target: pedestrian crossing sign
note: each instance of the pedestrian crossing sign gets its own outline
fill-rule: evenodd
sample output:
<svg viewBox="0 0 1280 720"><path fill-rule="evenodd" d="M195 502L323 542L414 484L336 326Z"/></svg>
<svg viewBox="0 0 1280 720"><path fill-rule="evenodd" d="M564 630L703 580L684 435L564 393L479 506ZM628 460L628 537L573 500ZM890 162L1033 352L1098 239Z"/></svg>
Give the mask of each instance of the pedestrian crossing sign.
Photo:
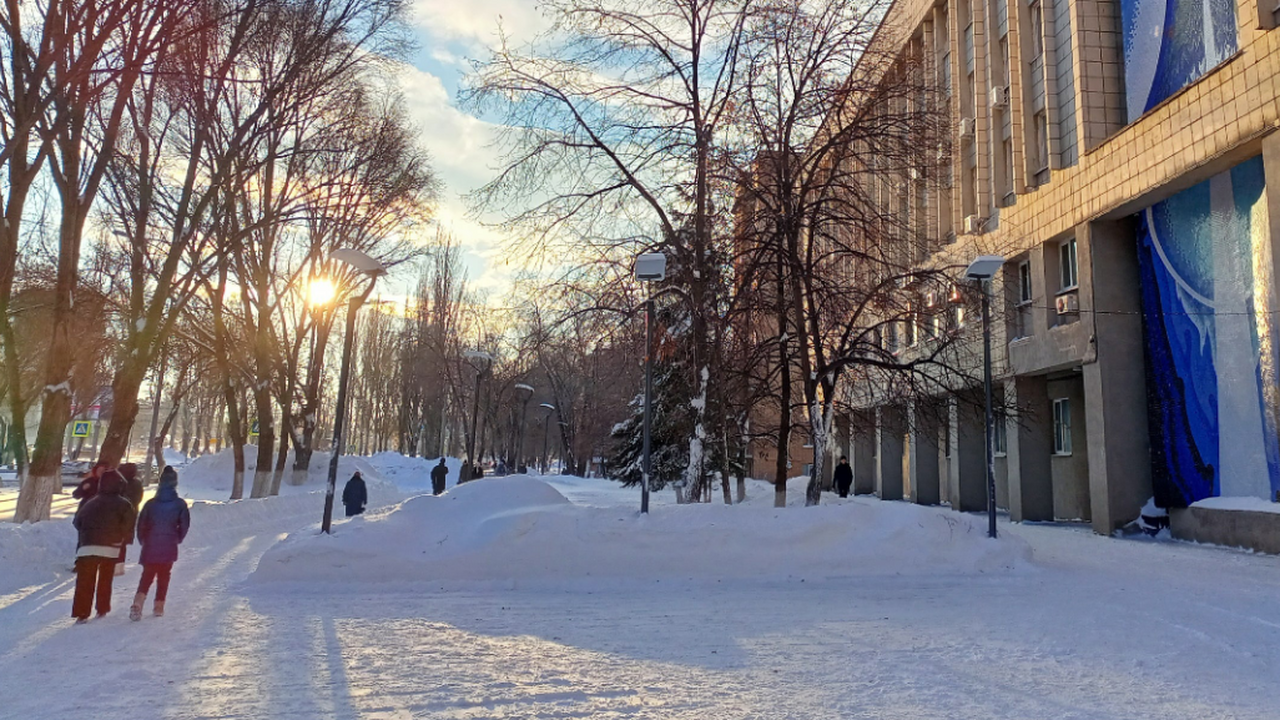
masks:
<svg viewBox="0 0 1280 720"><path fill-rule="evenodd" d="M83 420L85 421L74 421L73 426L72 436L79 438L87 438L90 434L92 425L92 421Z"/></svg>
<svg viewBox="0 0 1280 720"><path fill-rule="evenodd" d="M251 424L251 428L249 434L251 436L256 436L260 435L260 428L258 420L253 420Z"/></svg>

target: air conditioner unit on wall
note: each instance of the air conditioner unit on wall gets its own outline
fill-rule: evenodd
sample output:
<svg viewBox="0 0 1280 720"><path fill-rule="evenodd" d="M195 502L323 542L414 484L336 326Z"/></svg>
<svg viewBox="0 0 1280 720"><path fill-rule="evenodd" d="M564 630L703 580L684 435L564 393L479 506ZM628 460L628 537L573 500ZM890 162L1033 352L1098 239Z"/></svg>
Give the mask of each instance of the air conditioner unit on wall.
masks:
<svg viewBox="0 0 1280 720"><path fill-rule="evenodd" d="M976 215L969 215L964 217L963 226L963 230L965 234L978 234L982 232L984 219Z"/></svg>
<svg viewBox="0 0 1280 720"><path fill-rule="evenodd" d="M1062 315L1079 312L1078 294L1070 293L1056 297L1056 308L1057 314Z"/></svg>
<svg viewBox="0 0 1280 720"><path fill-rule="evenodd" d="M959 127L959 134L962 138L971 137L975 134L975 122L973 118L962 118Z"/></svg>
<svg viewBox="0 0 1280 720"><path fill-rule="evenodd" d="M993 86L990 91L989 102L990 106L994 108L1002 108L1007 106L1009 102L1009 91L1007 86Z"/></svg>

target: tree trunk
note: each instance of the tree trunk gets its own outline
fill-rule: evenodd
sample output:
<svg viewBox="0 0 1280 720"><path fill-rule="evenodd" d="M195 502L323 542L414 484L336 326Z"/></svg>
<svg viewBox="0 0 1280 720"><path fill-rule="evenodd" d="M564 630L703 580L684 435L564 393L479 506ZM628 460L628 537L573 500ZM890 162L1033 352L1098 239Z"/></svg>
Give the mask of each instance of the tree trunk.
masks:
<svg viewBox="0 0 1280 720"><path fill-rule="evenodd" d="M98 454L98 461L113 467L119 464L127 449L129 436L139 413L138 395L147 371L148 357L135 345L133 353L127 353L112 382L112 413L106 434Z"/></svg>
<svg viewBox="0 0 1280 720"><path fill-rule="evenodd" d="M269 388L255 388L254 393L255 408L259 429L254 478L251 493L252 498L266 497L271 489L275 434L273 420L274 408Z"/></svg>
<svg viewBox="0 0 1280 720"><path fill-rule="evenodd" d="M52 493L61 487L62 439L71 415L71 393L70 382L74 356L70 327L73 310L73 299L78 277L80 241L83 220L79 198L64 197L59 244L58 268L48 354L45 365L45 386L42 392L41 417L31 464L30 479L21 489L15 516L17 522L47 520L50 516ZM77 189L79 183L67 183Z"/></svg>
<svg viewBox="0 0 1280 720"><path fill-rule="evenodd" d="M282 431L277 454L276 463L271 482L270 495L275 496L279 495L279 491L287 463L287 458L289 443L289 439L291 435L291 427L286 408L282 408Z"/></svg>

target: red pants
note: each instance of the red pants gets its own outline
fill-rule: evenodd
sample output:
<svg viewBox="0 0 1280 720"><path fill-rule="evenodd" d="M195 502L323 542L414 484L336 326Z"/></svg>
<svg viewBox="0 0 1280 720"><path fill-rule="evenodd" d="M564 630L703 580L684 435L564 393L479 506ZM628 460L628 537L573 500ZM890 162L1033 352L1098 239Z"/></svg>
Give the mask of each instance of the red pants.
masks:
<svg viewBox="0 0 1280 720"><path fill-rule="evenodd" d="M95 605L95 594L97 614L102 615L111 611L111 598L114 569L116 558L86 556L77 558L75 564L77 578L73 599L72 616L78 619L88 619L91 610Z"/></svg>
<svg viewBox="0 0 1280 720"><path fill-rule="evenodd" d="M153 579L156 579L156 591L155 602L165 602L170 581L170 575L173 563L163 563L161 564L144 564L142 574L138 588L138 593L145 596L149 590Z"/></svg>

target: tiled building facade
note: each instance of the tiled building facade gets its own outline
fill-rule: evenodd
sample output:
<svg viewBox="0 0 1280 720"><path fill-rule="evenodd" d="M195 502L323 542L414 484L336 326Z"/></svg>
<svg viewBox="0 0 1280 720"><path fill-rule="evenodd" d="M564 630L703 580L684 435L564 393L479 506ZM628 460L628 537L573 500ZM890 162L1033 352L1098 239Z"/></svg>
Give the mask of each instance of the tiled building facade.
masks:
<svg viewBox="0 0 1280 720"><path fill-rule="evenodd" d="M875 41L913 59L943 89L953 128L949 170L911 194L912 214L935 242L928 263L961 263L996 247L1008 260L994 287L1007 308L996 334L997 391L1003 403L1020 408L996 429L998 502L1017 520L1083 519L1105 534L1134 519L1150 496L1175 510L1216 495L1275 501L1280 490L1280 397L1276 319L1280 229L1280 40L1277 0L897 0ZM910 405L867 407L850 417L841 447L852 458L858 490L978 511L986 506L983 421L980 413L954 401L947 413L925 413Z"/></svg>

